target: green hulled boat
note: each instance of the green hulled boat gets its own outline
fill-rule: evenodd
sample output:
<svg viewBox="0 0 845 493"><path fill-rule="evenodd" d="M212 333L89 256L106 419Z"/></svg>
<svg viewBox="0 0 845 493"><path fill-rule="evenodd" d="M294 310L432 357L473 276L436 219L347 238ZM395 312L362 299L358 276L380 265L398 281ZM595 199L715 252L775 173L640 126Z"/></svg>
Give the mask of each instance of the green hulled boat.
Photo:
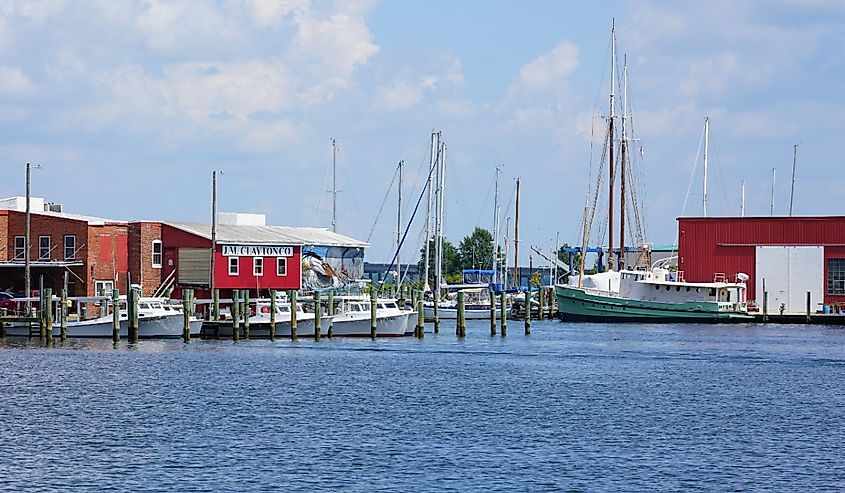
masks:
<svg viewBox="0 0 845 493"><path fill-rule="evenodd" d="M647 322L658 323L675 322L730 323L752 321L753 317L747 312L745 276L738 274L736 282L717 281L712 283L692 283L674 280L672 275L666 269L655 269L651 271L632 271L608 272L591 276L584 276L581 287L566 285L557 285L555 289L559 316L562 320L598 322Z"/></svg>

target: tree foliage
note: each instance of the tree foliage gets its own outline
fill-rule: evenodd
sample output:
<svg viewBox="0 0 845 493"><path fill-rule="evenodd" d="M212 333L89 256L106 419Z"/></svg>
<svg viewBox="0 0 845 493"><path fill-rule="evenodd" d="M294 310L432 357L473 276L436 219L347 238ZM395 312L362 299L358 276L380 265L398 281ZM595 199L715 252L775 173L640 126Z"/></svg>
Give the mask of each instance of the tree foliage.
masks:
<svg viewBox="0 0 845 493"><path fill-rule="evenodd" d="M458 249L458 262L461 269L487 269L491 268L493 252L493 241L492 234L484 228L476 227L472 233L464 238L460 243Z"/></svg>
<svg viewBox="0 0 845 493"><path fill-rule="evenodd" d="M457 275L460 280L460 268L458 258L458 249L450 242L444 238L443 243L443 270L444 280L451 282ZM429 252L429 286L434 286L435 263L434 258L435 241L432 237L429 241L430 254ZM419 269L420 277L424 276L425 256L425 246L420 249L420 258L417 265Z"/></svg>

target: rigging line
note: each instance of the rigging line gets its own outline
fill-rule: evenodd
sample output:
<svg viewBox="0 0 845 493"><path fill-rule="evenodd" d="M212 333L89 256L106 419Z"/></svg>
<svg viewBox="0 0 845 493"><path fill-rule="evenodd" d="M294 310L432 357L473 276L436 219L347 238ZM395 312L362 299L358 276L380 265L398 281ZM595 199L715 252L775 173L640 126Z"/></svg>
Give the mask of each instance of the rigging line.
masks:
<svg viewBox="0 0 845 493"><path fill-rule="evenodd" d="M319 197L318 204L315 215L315 223L319 225L319 218L322 211L323 201L326 194L331 192L327 192L331 171L331 160L329 160L325 168L324 178L323 183Z"/></svg>
<svg viewBox="0 0 845 493"><path fill-rule="evenodd" d="M431 184L432 173L436 167L431 167L428 174L428 178L426 182L426 186L423 187L412 213L411 218L408 222L398 246L388 267L384 273L384 278L386 278L387 274L392 270L401 249L404 243L424 196L425 197L427 188L432 185ZM384 286L384 283L377 289L379 293Z"/></svg>
<svg viewBox="0 0 845 493"><path fill-rule="evenodd" d="M481 224L482 218L485 212L490 210L487 207L487 203L491 193L494 187L495 178L490 181L485 198L483 199L477 220L476 219L475 224Z"/></svg>
<svg viewBox="0 0 845 493"><path fill-rule="evenodd" d="M397 165L393 176L389 186L379 209L375 219L372 227L367 238L366 242L369 243L376 227L381 214L383 210L389 196L398 174L399 166Z"/></svg>
<svg viewBox="0 0 845 493"><path fill-rule="evenodd" d="M702 135L699 144L695 159L694 161L687 192L684 201L681 213L682 218L685 214L686 208L691 192L693 183L695 178L695 174L697 166L703 145L704 137L704 133L702 130ZM673 245L672 250L673 254L677 249L678 241L679 241L678 232L676 231L675 239Z"/></svg>

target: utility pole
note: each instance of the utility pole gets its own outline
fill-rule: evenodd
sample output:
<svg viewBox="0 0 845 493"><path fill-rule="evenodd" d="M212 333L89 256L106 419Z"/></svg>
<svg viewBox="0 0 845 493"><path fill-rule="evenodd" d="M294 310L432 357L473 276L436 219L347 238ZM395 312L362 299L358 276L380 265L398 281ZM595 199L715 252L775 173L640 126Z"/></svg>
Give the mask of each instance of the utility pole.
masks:
<svg viewBox="0 0 845 493"><path fill-rule="evenodd" d="M209 281L209 290L213 297L215 286L214 278L215 274L215 258L217 242L216 235L217 211L217 171L213 169L212 176L212 211L211 234L211 241L212 245L211 250Z"/></svg>
<svg viewBox="0 0 845 493"><path fill-rule="evenodd" d="M25 247L24 251L25 271L25 295L28 299L31 295L30 275L31 277L30 266L30 242L31 228L30 207L31 185L31 164L27 161L26 166L25 189L26 193L25 230ZM27 301L27 316L29 316L31 306L31 302Z"/></svg>
<svg viewBox="0 0 845 493"><path fill-rule="evenodd" d="M703 166L703 196L702 200L703 210L703 216L707 217L707 182L708 160L709 136L709 117L706 116L704 120L704 143Z"/></svg>

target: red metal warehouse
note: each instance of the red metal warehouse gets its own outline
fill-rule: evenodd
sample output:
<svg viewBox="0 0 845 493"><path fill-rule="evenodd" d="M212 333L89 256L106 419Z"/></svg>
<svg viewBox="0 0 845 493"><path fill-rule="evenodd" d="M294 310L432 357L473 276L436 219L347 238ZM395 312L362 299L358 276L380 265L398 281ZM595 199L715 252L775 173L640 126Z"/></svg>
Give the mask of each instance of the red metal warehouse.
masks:
<svg viewBox="0 0 845 493"><path fill-rule="evenodd" d="M678 219L679 235L679 251L678 268L688 282L712 282L715 275L723 275L730 279L740 272L748 274L748 300L755 300L758 306L762 303L764 286L768 294L768 311L773 313L782 308L786 312L803 312L806 308L806 293L809 292L815 309L825 304L845 302L845 216L830 216L826 217L683 217Z"/></svg>

